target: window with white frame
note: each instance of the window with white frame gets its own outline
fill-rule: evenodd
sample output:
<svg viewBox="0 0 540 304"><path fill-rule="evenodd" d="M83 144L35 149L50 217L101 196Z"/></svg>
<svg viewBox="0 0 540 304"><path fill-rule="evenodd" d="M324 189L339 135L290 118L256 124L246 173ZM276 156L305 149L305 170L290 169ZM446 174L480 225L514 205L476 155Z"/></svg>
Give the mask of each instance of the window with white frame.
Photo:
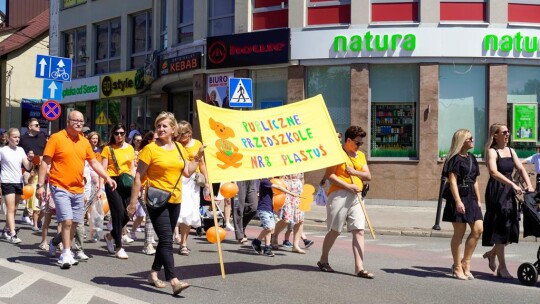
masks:
<svg viewBox="0 0 540 304"><path fill-rule="evenodd" d="M194 19L194 0L179 0L178 24L177 29L177 35L178 43L186 43L193 42L193 33L194 27L193 23Z"/></svg>
<svg viewBox="0 0 540 304"><path fill-rule="evenodd" d="M147 11L137 15L132 16L132 24L133 28L132 39L131 62L130 61L131 68L139 68L144 66L145 62L148 58L151 53L152 47L152 11Z"/></svg>
<svg viewBox="0 0 540 304"><path fill-rule="evenodd" d="M216 36L234 34L234 0L209 0L209 8L208 17L209 21L208 32L208 36Z"/></svg>
<svg viewBox="0 0 540 304"><path fill-rule="evenodd" d="M64 32L64 56L72 59L72 78L82 78L86 77L86 63L88 59L86 52L86 28L80 28L70 31Z"/></svg>
<svg viewBox="0 0 540 304"><path fill-rule="evenodd" d="M102 23L96 24L96 46L95 69L95 74L101 74L105 73L116 72L120 70L121 36L121 29L120 18L107 21Z"/></svg>

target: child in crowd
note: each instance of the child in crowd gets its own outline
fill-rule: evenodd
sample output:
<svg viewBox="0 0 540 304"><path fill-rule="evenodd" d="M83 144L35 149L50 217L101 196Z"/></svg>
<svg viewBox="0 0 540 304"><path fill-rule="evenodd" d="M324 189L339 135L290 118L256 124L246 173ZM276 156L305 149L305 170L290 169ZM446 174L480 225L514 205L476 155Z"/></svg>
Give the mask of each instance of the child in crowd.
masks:
<svg viewBox="0 0 540 304"><path fill-rule="evenodd" d="M274 188L291 195L298 196L297 194L291 192L284 188L274 184L267 178L260 180L259 189L259 198L257 212L261 225L263 228L258 237L252 241L252 248L259 254L263 254L270 257L274 256L271 246L271 235L274 230L276 221L274 212L273 211L273 192L272 188ZM265 245L263 249L262 242L264 239Z"/></svg>
<svg viewBox="0 0 540 304"><path fill-rule="evenodd" d="M293 223L289 223L287 229L287 230L284 235L283 247L289 248L293 248L293 244L289 241L290 236L293 231L293 227L294 225ZM301 239L304 244L304 248L307 249L313 245L315 241L307 239L306 235L302 231L301 238Z"/></svg>

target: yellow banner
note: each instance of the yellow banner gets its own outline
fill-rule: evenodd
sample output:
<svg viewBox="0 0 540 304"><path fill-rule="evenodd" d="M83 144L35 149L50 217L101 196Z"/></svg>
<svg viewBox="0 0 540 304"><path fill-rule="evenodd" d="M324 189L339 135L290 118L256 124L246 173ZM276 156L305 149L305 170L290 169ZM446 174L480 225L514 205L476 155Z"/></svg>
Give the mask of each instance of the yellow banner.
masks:
<svg viewBox="0 0 540 304"><path fill-rule="evenodd" d="M279 107L269 109L244 111L219 108L197 100L197 106L203 143L207 145L205 152L205 158L210 182L221 182L249 180L315 170L346 162L337 135L321 94L309 99Z"/></svg>

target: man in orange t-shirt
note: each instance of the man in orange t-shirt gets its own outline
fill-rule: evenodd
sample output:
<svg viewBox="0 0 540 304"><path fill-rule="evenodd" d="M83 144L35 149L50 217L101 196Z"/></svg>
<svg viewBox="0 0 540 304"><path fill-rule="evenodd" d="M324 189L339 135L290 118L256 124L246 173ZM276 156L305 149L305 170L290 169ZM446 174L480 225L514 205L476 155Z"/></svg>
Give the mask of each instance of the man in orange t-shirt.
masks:
<svg viewBox="0 0 540 304"><path fill-rule="evenodd" d="M112 189L116 188L116 182L110 178L99 162L95 159L95 155L88 140L81 134L84 122L83 113L76 111L69 112L67 127L51 136L44 150L42 163L39 170L37 189L36 194L40 200L45 199L45 191L43 184L50 164L49 180L52 197L55 203L57 221L62 224L61 235L64 249L58 263L62 269L67 269L79 263L75 261L70 248L77 224L83 220L84 202L84 190L83 175L85 160L89 163L93 170L109 184Z"/></svg>

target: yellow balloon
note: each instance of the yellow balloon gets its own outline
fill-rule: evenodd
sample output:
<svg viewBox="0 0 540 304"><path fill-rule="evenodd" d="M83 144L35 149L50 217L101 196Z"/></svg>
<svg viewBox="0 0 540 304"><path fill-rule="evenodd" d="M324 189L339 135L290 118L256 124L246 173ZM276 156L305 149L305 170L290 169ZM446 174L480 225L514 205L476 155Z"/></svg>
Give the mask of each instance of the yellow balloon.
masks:
<svg viewBox="0 0 540 304"><path fill-rule="evenodd" d="M304 184L303 189L300 200L299 209L304 212L311 211L311 205L314 200L315 187L314 186L309 184Z"/></svg>

